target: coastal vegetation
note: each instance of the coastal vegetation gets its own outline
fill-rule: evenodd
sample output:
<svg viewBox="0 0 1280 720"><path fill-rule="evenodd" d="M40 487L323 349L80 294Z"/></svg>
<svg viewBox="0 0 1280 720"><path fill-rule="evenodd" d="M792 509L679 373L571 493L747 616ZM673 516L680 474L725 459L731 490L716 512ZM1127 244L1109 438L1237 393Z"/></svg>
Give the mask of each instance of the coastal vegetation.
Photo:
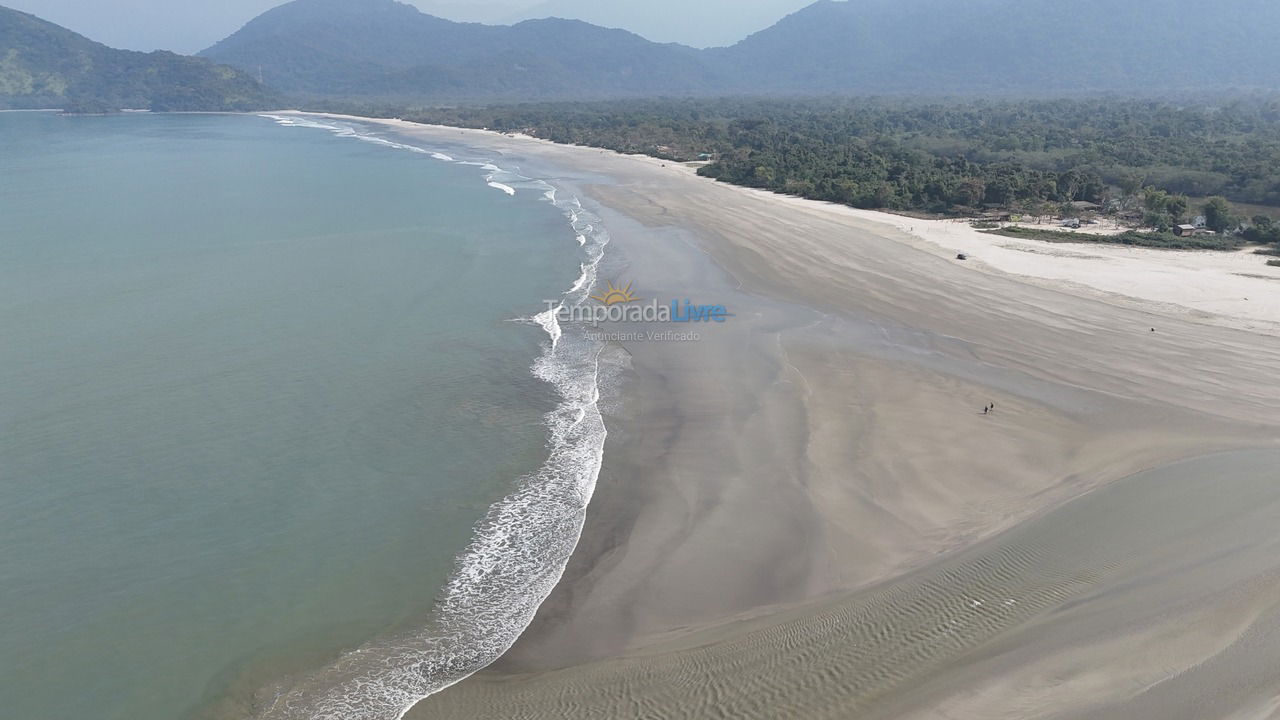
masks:
<svg viewBox="0 0 1280 720"><path fill-rule="evenodd" d="M676 162L701 162L698 173L726 182L863 208L995 219L1109 215L1152 232L1121 235L1113 241L1168 247L1234 247L1243 242L1280 243L1280 229L1269 209L1280 215L1280 98L1273 96L1179 103L1144 100L1084 99L986 101L909 101L882 99L682 99L416 108L341 105L332 109L432 123L524 133L558 142L645 154ZM1232 201L1266 208L1250 217L1235 210ZM1172 230L1195 223L1195 236L1177 237Z"/></svg>
<svg viewBox="0 0 1280 720"><path fill-rule="evenodd" d="M1130 230L1112 234L1084 233L1011 225L985 230L991 234L1052 242L1088 243L1092 242L1168 249L1191 250L1235 250L1245 243L1239 235L1210 235L1183 237L1170 233Z"/></svg>
<svg viewBox="0 0 1280 720"><path fill-rule="evenodd" d="M144 53L113 49L34 16L0 6L0 109L57 108L72 112L108 112L128 108L161 111L214 111L262 109L275 102L274 95L244 72L203 59L162 51Z"/></svg>

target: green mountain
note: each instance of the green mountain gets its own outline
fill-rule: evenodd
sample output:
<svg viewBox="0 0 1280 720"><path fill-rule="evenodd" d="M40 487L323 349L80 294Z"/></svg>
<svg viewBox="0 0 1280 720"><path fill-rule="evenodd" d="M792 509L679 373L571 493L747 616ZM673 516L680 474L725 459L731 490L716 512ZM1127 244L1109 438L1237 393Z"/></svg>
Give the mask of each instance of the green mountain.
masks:
<svg viewBox="0 0 1280 720"><path fill-rule="evenodd" d="M162 110L247 110L279 103L255 78L295 97L444 102L750 94L1055 94L1097 91L1157 93L1230 89L1273 90L1280 73L1280 4L1270 0L1219 0L1210 6L1194 0L1075 0L965 0L820 0L732 46L705 50L650 42L630 32L553 18L496 26L441 20L395 0L295 0L270 10L195 58L164 52L141 53L112 49L28 14L0 7L0 108L59 107L76 110L108 110L129 107Z"/></svg>
<svg viewBox="0 0 1280 720"><path fill-rule="evenodd" d="M262 75L270 85L286 92L314 96L436 101L578 99L620 97L749 94L1060 94L1064 92L1213 90L1227 88L1273 89L1280 74L1280 4L1270 0L1134 0L1125 3L1103 0L820 0L730 47L699 50L673 44L658 44L621 30L608 30L582 22L550 19L503 26L457 23L432 17L394 0L296 0L268 11L201 55Z"/></svg>
<svg viewBox="0 0 1280 720"><path fill-rule="evenodd" d="M627 31L602 28L579 21L555 19L531 20L508 26L458 23L433 17L393 0L299 0L271 9L199 55L254 72L261 71L267 85L294 94L361 97L453 99L490 98L564 98L709 93L724 84L704 62L698 50L674 44L655 44Z"/></svg>
<svg viewBox="0 0 1280 720"><path fill-rule="evenodd" d="M34 16L0 6L0 109L49 108L95 112L127 108L175 111L182 110L257 110L272 105L273 96L245 72L202 59L162 51L143 53L113 49Z"/></svg>
<svg viewBox="0 0 1280 720"><path fill-rule="evenodd" d="M842 0L821 0L731 47L706 53L746 78L761 92L964 93L1058 93L1065 92L1210 90L1228 88L1274 89L1280 73L1280 45L1273 40L1280 29L1280 4L1270 0L1217 0L1208 4L1194 0L1071 0Z"/></svg>

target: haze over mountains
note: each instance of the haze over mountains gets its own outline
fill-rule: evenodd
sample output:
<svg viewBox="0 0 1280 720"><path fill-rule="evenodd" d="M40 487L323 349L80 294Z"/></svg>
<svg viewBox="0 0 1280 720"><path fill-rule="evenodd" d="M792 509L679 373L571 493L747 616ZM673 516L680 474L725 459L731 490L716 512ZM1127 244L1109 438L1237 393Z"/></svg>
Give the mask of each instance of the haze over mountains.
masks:
<svg viewBox="0 0 1280 720"><path fill-rule="evenodd" d="M166 53L140 54L113 50L23 13L6 10L0 20L0 103L10 107L74 103L76 98L92 97L106 105L215 109L250 106L265 97L251 81L260 76L268 87L296 98L399 102L459 102L749 94L1052 94L1107 91L1154 93L1182 90L1275 89L1280 72L1280 4L1265 0L1220 0L1211 5L1185 0L1078 0L1069 4L1046 0L821 0L728 47L700 50L681 45L653 43L635 34L573 20L543 19L502 26L460 23L433 17L394 0L296 0L265 12L200 55L242 71L236 74L207 62Z"/></svg>
<svg viewBox="0 0 1280 720"><path fill-rule="evenodd" d="M872 92L966 92L1156 91L1164 89L1276 88L1280 70L1280 46L1273 41L1280 29L1280 4L1269 0L1216 0L1211 4L1184 0L1074 0L1065 3L1054 0L851 0L845 3L822 0L725 50L708 51L761 91Z"/></svg>
<svg viewBox="0 0 1280 720"><path fill-rule="evenodd" d="M161 51L145 53L113 49L28 14L0 6L0 108L59 108L84 111L116 110L126 108L165 110L245 110L261 108L275 99L246 73L202 59Z"/></svg>
<svg viewBox="0 0 1280 720"><path fill-rule="evenodd" d="M1184 0L1140 0L1119 5L1109 0L1079 0L1069 4L1046 0L821 0L728 48L698 50L678 45L653 43L631 33L563 20L526 21L512 26L488 26L439 20L393 0L298 0L267 12L201 55L255 72L260 66L267 83L288 92L373 98L404 97L441 100L581 98L747 93L923 93L1095 91L1274 87L1280 65L1280 46L1272 40L1280 26L1280 5L1264 0L1222 0L1209 6Z"/></svg>
<svg viewBox="0 0 1280 720"><path fill-rule="evenodd" d="M755 32L770 26L786 15L802 8L813 1L809 0L680 0L655 8L652 0L642 3L621 1L605 2L598 0L544 0L534 6L502 19L508 24L531 18L554 17L578 19L600 26L624 28L655 42L675 42L696 47L728 46Z"/></svg>
<svg viewBox="0 0 1280 720"><path fill-rule="evenodd" d="M711 93L724 85L706 66L699 51L679 45L658 45L626 31L605 29L578 21L551 19L525 21L511 27L452 22L421 13L416 8L390 0L297 0L264 13L233 35L201 53L205 57L256 72L259 67L266 84L286 92L325 96L458 99L493 97L526 98Z"/></svg>
<svg viewBox="0 0 1280 720"><path fill-rule="evenodd" d="M489 24L514 24L523 20L556 17L581 20L604 27L624 28L656 42L678 42L699 48L732 44L808 4L811 0L583 0L402 0L431 15L461 22L479 22ZM142 51L161 49L192 55L234 32L252 18L288 0L54 0L3 0L3 4L79 32L109 46Z"/></svg>
<svg viewBox="0 0 1280 720"><path fill-rule="evenodd" d="M694 47L728 46L778 21L782 17L809 4L812 0L648 0L641 2L630 0L412 0L413 4L424 12L439 17L462 22L480 22L488 24L514 24L525 20L552 17L576 19L607 28L622 28L659 43L676 42Z"/></svg>

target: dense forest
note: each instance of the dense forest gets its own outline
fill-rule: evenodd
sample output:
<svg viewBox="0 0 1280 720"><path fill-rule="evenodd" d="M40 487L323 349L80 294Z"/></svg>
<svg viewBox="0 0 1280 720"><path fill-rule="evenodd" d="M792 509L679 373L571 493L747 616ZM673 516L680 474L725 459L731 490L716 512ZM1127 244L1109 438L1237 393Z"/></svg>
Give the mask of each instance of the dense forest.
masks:
<svg viewBox="0 0 1280 720"><path fill-rule="evenodd" d="M129 108L163 111L205 110L249 110L265 108L280 101L246 73L202 59L161 51L145 53L113 49L31 15L0 6L0 109L23 108L59 108L71 112L106 112Z"/></svg>
<svg viewBox="0 0 1280 720"><path fill-rule="evenodd" d="M973 215L992 208L1037 215L1062 212L1064 203L1093 203L1161 230L1205 213L1205 198L1219 195L1235 202L1280 207L1280 99L1268 97L1209 104L1175 104L1156 101L1093 99L940 102L841 99L801 100L720 99L527 104L424 109L358 107L344 109L425 122L525 133L558 142L587 145L681 161L709 161L698 172L723 181L866 208ZM1252 226L1252 237L1274 241L1271 225L1240 215L1228 205L1213 204L1214 230L1227 231Z"/></svg>

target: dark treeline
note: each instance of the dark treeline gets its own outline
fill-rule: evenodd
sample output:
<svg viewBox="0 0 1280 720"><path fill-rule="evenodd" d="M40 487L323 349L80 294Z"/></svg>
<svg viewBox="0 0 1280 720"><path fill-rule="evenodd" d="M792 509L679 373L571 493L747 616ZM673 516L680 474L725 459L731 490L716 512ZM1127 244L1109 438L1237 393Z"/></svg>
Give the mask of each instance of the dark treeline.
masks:
<svg viewBox="0 0 1280 720"><path fill-rule="evenodd" d="M1186 197L1223 196L1237 202L1280 207L1280 98L1253 98L1210 104L1178 105L1152 100L1098 99L936 102L838 99L776 100L744 99L624 101L419 109L359 107L360 112L434 123L526 133L555 141L652 155L677 161L710 160L699 172L724 181L861 207L937 213L965 213L993 205L1028 214L1045 214L1068 202L1085 201L1142 215L1155 227L1180 222L1201 209Z"/></svg>

